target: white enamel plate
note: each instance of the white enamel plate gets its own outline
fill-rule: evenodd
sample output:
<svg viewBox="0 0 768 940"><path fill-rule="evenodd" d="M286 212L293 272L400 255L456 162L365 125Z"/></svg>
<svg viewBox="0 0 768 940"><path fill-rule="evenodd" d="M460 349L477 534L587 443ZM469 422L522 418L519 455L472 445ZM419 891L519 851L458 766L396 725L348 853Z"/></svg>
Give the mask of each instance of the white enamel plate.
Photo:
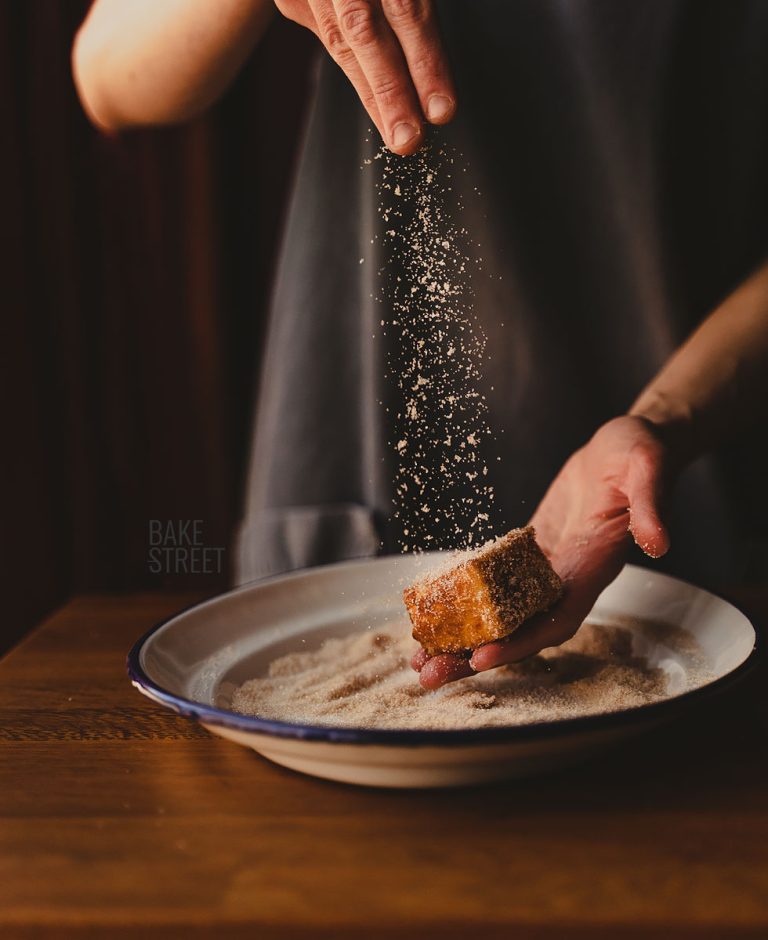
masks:
<svg viewBox="0 0 768 940"><path fill-rule="evenodd" d="M245 680L265 674L271 660L292 650L316 648L326 638L406 619L399 588L423 572L423 561L411 555L354 561L308 570L243 587L207 601L166 620L138 641L129 654L128 671L133 684L145 695L185 717L199 720L209 731L253 749L274 762L308 774L354 784L395 787L457 786L529 775L580 761L612 742L674 716L682 708L693 704L704 694L723 687L745 672L756 657L756 632L744 614L726 601L684 582L631 565L599 597L592 614L597 621L626 623L632 619L658 621L682 628L695 636L711 677L696 688L661 702L618 712L510 727L451 731L384 730L293 724L240 715L230 710L232 691ZM675 652L666 647L649 650L642 650L652 663L674 662Z"/></svg>

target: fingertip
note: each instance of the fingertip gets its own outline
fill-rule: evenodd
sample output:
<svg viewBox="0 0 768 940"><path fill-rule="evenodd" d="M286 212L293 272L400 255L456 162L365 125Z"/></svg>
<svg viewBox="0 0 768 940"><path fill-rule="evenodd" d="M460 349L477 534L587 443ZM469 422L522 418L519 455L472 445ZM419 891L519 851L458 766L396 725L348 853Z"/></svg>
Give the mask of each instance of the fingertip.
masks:
<svg viewBox="0 0 768 940"><path fill-rule="evenodd" d="M658 519L650 520L635 520L630 513L629 531L635 542L645 554L652 558L659 558L666 554L670 547L670 540L668 532Z"/></svg>
<svg viewBox="0 0 768 940"><path fill-rule="evenodd" d="M523 657L517 654L510 642L503 642L488 643L484 646L478 646L470 658L469 663L475 672L486 672L490 669L495 669L499 666L505 666Z"/></svg>
<svg viewBox="0 0 768 940"><path fill-rule="evenodd" d="M438 93L430 96L425 110L426 116L429 122L434 125L443 125L449 123L455 115L456 111L456 100L447 95Z"/></svg>
<svg viewBox="0 0 768 940"><path fill-rule="evenodd" d="M486 671L493 668L501 664L501 652L495 644L489 644L477 648L473 653L470 659L470 664L474 671L479 672Z"/></svg>
<svg viewBox="0 0 768 940"><path fill-rule="evenodd" d="M660 526L656 539L652 540L646 552L652 557L659 558L666 554L670 550L671 542L669 536L666 530Z"/></svg>
<svg viewBox="0 0 768 940"><path fill-rule="evenodd" d="M651 558L656 559L663 557L668 551L670 547L668 539L655 538L644 542L638 542L639 546L644 553Z"/></svg>
<svg viewBox="0 0 768 940"><path fill-rule="evenodd" d="M397 155L404 156L412 155L420 149L424 140L424 135L422 127L409 122L401 122L394 127L390 135L389 149Z"/></svg>
<svg viewBox="0 0 768 940"><path fill-rule="evenodd" d="M434 670L429 668L429 664L427 664L420 672L419 677L419 684L425 689L429 691L435 690L441 687L444 682Z"/></svg>
<svg viewBox="0 0 768 940"><path fill-rule="evenodd" d="M655 558L661 557L669 550L670 540L666 529L660 518L660 512L663 478L661 457L654 449L638 448L633 453L633 459L630 469L627 492L629 499L629 531L637 545L649 556Z"/></svg>
<svg viewBox="0 0 768 940"><path fill-rule="evenodd" d="M426 690L435 690L450 682L473 675L474 671L468 659L452 654L442 654L433 657L428 660L420 671L419 682Z"/></svg>
<svg viewBox="0 0 768 940"><path fill-rule="evenodd" d="M415 671L420 672L429 659L429 654L422 648L420 648L413 656L411 660L411 666Z"/></svg>
<svg viewBox="0 0 768 940"><path fill-rule="evenodd" d="M571 635L562 616L555 616L554 609L536 616L527 621L510 636L504 639L486 644L477 648L470 657L470 664L477 673L518 662L537 653L546 646L555 645Z"/></svg>

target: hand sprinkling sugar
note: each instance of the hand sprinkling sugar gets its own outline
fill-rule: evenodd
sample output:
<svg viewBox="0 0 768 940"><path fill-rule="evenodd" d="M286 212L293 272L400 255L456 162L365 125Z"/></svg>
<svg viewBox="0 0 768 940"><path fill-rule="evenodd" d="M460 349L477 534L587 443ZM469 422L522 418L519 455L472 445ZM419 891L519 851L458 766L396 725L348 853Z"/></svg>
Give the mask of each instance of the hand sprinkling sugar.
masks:
<svg viewBox="0 0 768 940"><path fill-rule="evenodd" d="M385 143L396 154L412 154L422 145L424 138L423 123L446 124L453 118L456 108L456 95L430 0L422 0L418 3L395 3L390 0L369 0L352 4L334 0L274 0L283 15L310 30L318 37L354 88Z"/></svg>

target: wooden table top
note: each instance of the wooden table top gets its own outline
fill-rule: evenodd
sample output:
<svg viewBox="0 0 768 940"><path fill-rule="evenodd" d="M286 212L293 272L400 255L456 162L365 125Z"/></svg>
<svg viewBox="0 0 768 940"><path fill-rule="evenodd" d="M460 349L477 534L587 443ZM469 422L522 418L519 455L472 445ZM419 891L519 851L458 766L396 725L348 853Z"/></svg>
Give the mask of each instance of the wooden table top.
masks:
<svg viewBox="0 0 768 940"><path fill-rule="evenodd" d="M764 668L737 688L703 703L677 722L624 745L580 768L532 780L457 791L396 791L361 789L305 777L279 767L156 706L132 689L125 674L125 652L142 631L192 600L188 594L76 598L48 620L0 663L0 937L188 937L479 938L768 937L768 685ZM768 611L767 592L741 603L758 618Z"/></svg>

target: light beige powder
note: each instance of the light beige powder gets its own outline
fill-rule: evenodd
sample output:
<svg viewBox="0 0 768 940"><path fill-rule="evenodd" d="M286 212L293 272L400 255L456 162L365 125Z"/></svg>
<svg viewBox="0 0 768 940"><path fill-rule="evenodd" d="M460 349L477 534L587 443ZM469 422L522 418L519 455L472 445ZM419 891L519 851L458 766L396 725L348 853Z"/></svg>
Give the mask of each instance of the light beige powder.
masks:
<svg viewBox="0 0 768 940"><path fill-rule="evenodd" d="M392 534L403 553L476 547L507 528L498 516L488 463L493 439L482 366L489 357L487 338L473 305L473 279L484 271L477 244L462 223L465 197L473 199L478 187L469 186L468 166L459 153L444 145L426 146L405 159L382 147L366 164L377 173L378 213L380 221L368 256L377 263L382 336L388 337L386 371L389 384L386 425L392 428L391 446L396 453L393 482Z"/></svg>
<svg viewBox="0 0 768 940"><path fill-rule="evenodd" d="M288 654L273 661L267 677L251 679L234 692L233 709L241 713L296 723L368 728L453 729L514 725L616 711L657 701L672 694L668 674L632 652L632 633L620 626L585 624L571 641L520 663L474 676L430 693L421 688L409 663L416 646L402 624L326 641L319 649ZM632 628L650 645L662 642L679 650L686 667L674 666L675 694L701 681L703 672L690 634L650 623Z"/></svg>

